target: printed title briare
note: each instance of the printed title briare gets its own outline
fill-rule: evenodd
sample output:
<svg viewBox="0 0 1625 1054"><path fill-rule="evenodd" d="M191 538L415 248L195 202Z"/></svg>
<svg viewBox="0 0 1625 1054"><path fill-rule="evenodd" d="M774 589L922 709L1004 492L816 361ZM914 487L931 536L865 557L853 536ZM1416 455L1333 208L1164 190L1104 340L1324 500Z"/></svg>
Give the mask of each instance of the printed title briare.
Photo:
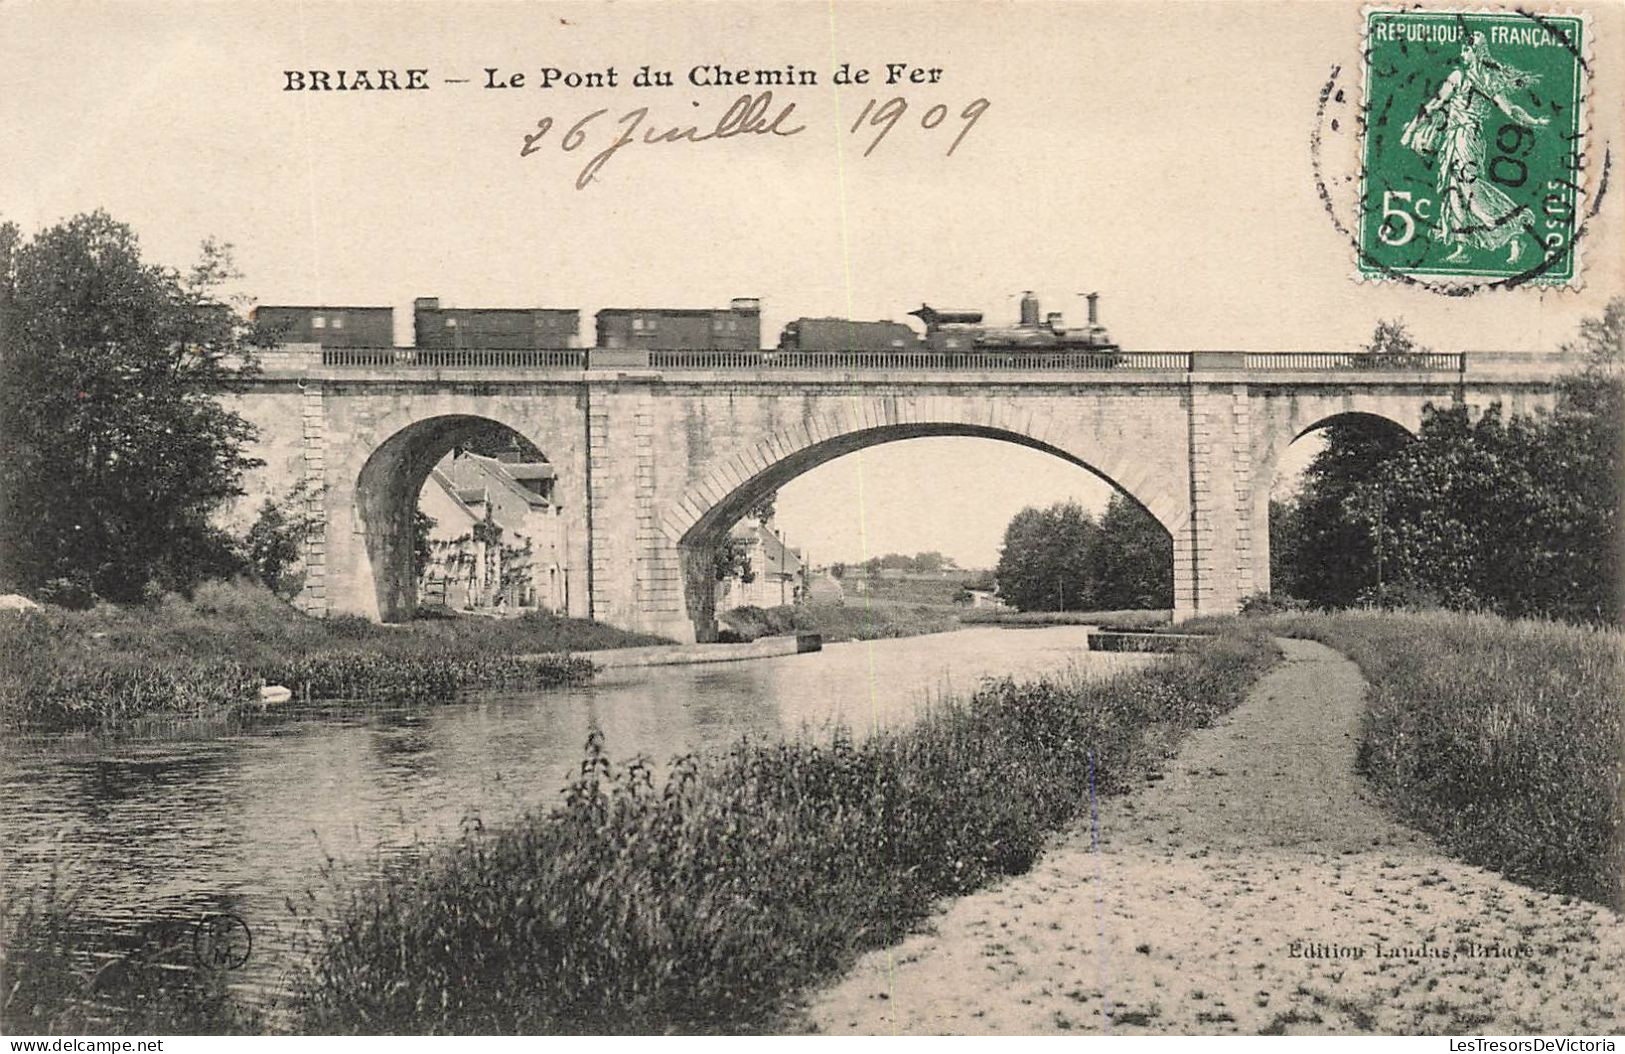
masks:
<svg viewBox="0 0 1625 1054"><path fill-rule="evenodd" d="M530 87L543 89L650 88L685 86L705 88L765 87L770 88L818 86L826 82L819 72L789 64L780 67L729 68L715 63L690 66L681 78L673 71L643 64L627 76L616 66L585 70L545 66L530 70L509 70L498 67L484 67L479 78L460 75L435 78L429 68L282 69L282 91L352 92L414 90L430 90L437 82L443 85L474 84L483 89L504 90ZM837 65L827 76L827 82L835 85L921 86L942 84L944 68L889 61L872 69L847 62Z"/></svg>

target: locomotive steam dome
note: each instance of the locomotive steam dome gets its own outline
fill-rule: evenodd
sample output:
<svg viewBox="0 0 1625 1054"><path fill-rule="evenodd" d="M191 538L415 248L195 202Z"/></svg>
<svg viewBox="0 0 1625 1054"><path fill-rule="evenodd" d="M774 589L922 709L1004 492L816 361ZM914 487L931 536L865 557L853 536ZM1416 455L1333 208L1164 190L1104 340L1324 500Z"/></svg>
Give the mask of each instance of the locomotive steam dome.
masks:
<svg viewBox="0 0 1625 1054"><path fill-rule="evenodd" d="M1036 328L1039 324L1039 303L1032 291L1028 290L1024 292L1020 305L1020 325L1025 328Z"/></svg>

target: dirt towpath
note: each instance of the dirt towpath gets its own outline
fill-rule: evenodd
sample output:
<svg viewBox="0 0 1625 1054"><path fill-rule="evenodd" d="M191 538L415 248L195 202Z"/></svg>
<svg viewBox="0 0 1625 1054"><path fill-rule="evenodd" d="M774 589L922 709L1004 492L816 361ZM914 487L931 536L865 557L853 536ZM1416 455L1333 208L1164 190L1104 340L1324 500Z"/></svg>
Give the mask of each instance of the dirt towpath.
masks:
<svg viewBox="0 0 1625 1054"><path fill-rule="evenodd" d="M1353 770L1364 684L1355 664L1313 642L1281 641L1286 657L1221 725L1191 735L1163 779L1134 793L1100 802L1097 844L1087 821L1053 845L1031 872L948 904L927 932L865 957L840 983L812 997L806 1027L827 1033L1379 1033L1516 1033L1617 1034L1625 1030L1625 920L1601 906L1533 891L1442 855L1426 838L1385 817Z"/></svg>

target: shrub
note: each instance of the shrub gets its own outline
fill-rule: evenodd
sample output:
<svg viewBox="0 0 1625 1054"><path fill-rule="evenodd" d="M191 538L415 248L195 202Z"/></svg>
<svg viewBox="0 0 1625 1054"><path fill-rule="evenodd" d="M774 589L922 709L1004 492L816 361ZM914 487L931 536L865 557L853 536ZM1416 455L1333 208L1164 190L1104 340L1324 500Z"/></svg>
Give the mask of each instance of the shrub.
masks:
<svg viewBox="0 0 1625 1054"><path fill-rule="evenodd" d="M1243 599L1240 606L1240 612L1244 615L1266 615L1287 612L1298 612L1308 610L1309 606L1307 602L1287 595L1259 592L1250 595Z"/></svg>
<svg viewBox="0 0 1625 1054"><path fill-rule="evenodd" d="M34 592L34 597L39 603L52 605L71 610L86 610L95 604L95 597L87 577L81 576L51 578L41 584Z"/></svg>
<svg viewBox="0 0 1625 1054"><path fill-rule="evenodd" d="M809 603L792 606L779 606L766 609L746 605L723 613L718 620L722 623L721 638L724 642L748 642L762 637L804 632L819 632L826 643L850 640L890 639L959 629L958 619L951 610L921 605L851 603L846 604Z"/></svg>

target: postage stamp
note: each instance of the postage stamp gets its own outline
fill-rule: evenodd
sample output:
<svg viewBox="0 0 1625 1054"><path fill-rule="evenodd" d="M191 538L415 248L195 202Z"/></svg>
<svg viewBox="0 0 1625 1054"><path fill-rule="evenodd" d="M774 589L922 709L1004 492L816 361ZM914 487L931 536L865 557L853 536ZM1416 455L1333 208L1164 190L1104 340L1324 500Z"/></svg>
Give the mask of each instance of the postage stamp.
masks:
<svg viewBox="0 0 1625 1054"><path fill-rule="evenodd" d="M1357 260L1360 276L1369 279L1412 277L1443 283L1555 286L1578 284L1580 277L1579 232L1584 195L1587 59L1590 26L1584 15L1460 9L1366 10L1365 15L1365 99Z"/></svg>

